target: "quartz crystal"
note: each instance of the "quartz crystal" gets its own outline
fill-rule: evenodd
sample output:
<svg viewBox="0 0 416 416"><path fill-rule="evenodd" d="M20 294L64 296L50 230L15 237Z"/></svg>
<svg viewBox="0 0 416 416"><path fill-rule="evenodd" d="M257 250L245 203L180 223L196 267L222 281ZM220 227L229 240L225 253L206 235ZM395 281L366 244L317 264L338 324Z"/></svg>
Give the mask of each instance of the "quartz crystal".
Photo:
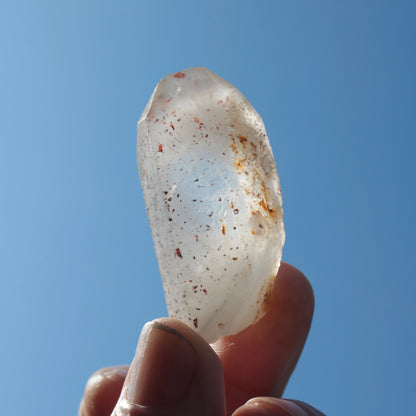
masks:
<svg viewBox="0 0 416 416"><path fill-rule="evenodd" d="M198 332L209 342L213 342L220 337L238 333L262 317L267 309L273 284L280 262L284 238L282 202L279 180L272 152L262 119L238 89L205 68L192 68L166 76L158 85L138 123L138 163L145 202L164 288L169 315L181 320Z"/></svg>

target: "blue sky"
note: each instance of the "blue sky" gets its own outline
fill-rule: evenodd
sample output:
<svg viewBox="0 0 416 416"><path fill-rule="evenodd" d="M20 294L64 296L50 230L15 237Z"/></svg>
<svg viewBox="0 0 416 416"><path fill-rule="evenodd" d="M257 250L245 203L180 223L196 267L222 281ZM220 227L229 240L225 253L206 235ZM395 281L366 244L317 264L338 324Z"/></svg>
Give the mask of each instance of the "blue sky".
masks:
<svg viewBox="0 0 416 416"><path fill-rule="evenodd" d="M166 314L162 287L144 206L136 163L136 123L158 81L167 74L192 66L205 66L239 88L263 117L278 167L283 192L287 238L283 258L305 272L316 293L316 311L311 333L299 364L284 396L307 401L330 415L412 414L416 364L414 354L416 317L414 258L415 212L414 179L416 102L415 5L410 1L209 1L155 1L2 2L0 6L0 331L1 393L3 414L74 415L87 378L97 368L131 361L141 326L147 321Z"/></svg>

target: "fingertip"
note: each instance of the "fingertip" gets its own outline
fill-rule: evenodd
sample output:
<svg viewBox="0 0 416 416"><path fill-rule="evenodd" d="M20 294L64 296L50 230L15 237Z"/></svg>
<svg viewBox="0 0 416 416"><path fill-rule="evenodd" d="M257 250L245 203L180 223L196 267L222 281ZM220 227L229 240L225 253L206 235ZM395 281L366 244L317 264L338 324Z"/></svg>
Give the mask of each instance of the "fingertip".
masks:
<svg viewBox="0 0 416 416"><path fill-rule="evenodd" d="M281 399L269 397L259 397L257 398L251 399L244 405L235 411L232 416L324 416L323 414L305 403L291 400Z"/></svg>
<svg viewBox="0 0 416 416"><path fill-rule="evenodd" d="M143 328L138 344L135 356L129 370L121 395L112 415L151 415L196 414L201 415L222 414L225 408L224 385L222 369L220 361L209 345L196 333L181 322L175 319L161 318L148 323Z"/></svg>
<svg viewBox="0 0 416 416"><path fill-rule="evenodd" d="M311 321L313 315L315 299L314 292L311 284L304 274L294 266L288 263L282 261L276 279L274 290L274 300L275 304L280 304L284 302L290 301L292 304L302 308L303 315ZM291 296L292 294L296 294L296 296Z"/></svg>
<svg viewBox="0 0 416 416"><path fill-rule="evenodd" d="M115 366L98 370L88 380L85 388L84 395L79 408L79 416L103 416L110 415L116 404L128 371L128 366Z"/></svg>
<svg viewBox="0 0 416 416"><path fill-rule="evenodd" d="M198 356L198 371L205 372L208 374L213 374L217 375L223 373L222 364L218 356L207 342L195 331L178 319L172 318L159 318L153 322L158 322L180 333L194 348Z"/></svg>
<svg viewBox="0 0 416 416"><path fill-rule="evenodd" d="M247 402L247 405L254 407L263 409L269 412L268 414L275 416L308 416L308 414L299 406L295 403L288 400L269 397L261 397L259 398L252 399Z"/></svg>
<svg viewBox="0 0 416 416"><path fill-rule="evenodd" d="M195 369L198 356L196 349L183 333L160 321L156 320L146 324L141 333L135 356L131 364L125 392L126 398L132 404L149 407L166 406L179 402L185 397L194 377Z"/></svg>

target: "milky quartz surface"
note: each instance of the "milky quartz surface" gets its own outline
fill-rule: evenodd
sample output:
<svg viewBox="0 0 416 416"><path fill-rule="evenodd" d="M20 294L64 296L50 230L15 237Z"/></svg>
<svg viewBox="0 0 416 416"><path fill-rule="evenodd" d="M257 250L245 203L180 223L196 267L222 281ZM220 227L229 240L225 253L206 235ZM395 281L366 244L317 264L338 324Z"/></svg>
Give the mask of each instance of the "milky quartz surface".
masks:
<svg viewBox="0 0 416 416"><path fill-rule="evenodd" d="M238 333L262 317L267 309L274 280L279 267L284 239L282 201L279 180L272 152L262 119L241 93L233 86L205 68L191 68L168 76L159 83L138 123L138 164L145 202L164 288L169 315L181 320L199 333L209 342L213 342L220 337Z"/></svg>

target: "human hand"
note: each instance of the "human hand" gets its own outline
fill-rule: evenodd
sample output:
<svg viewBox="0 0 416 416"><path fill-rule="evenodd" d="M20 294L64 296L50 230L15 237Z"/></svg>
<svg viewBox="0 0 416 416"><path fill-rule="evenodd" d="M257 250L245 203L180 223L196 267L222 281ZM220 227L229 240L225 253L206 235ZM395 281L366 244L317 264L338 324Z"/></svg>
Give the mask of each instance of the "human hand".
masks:
<svg viewBox="0 0 416 416"><path fill-rule="evenodd" d="M126 366L114 367L100 370L91 377L87 384L84 396L79 409L79 416L197 416L325 416L321 412L300 401L280 399L288 380L296 365L307 337L312 319L314 304L313 290L303 274L292 266L282 262L276 280L268 311L261 320L238 334L222 338L212 345L207 344L198 334L177 319L161 318L146 324L142 331L135 356L130 368Z"/></svg>

